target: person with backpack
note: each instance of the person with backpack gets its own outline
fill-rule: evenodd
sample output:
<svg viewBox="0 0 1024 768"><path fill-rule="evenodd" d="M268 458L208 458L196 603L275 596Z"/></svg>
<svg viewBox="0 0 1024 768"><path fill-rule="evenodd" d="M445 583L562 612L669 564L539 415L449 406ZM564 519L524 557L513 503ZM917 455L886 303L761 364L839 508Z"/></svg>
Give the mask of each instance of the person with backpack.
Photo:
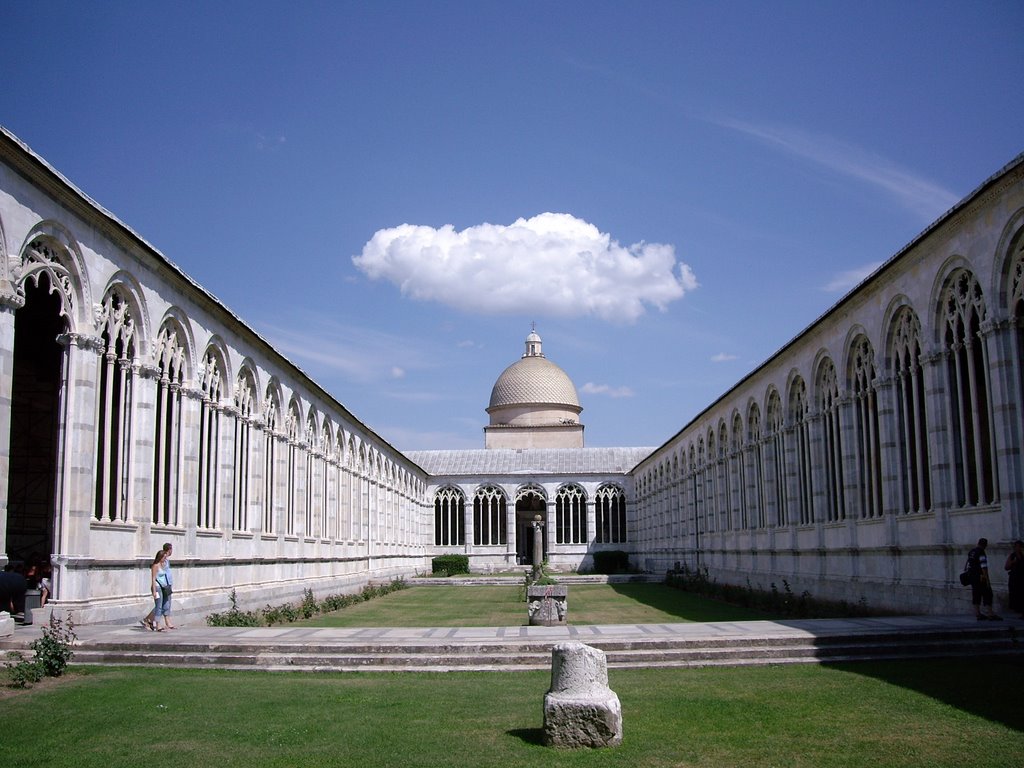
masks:
<svg viewBox="0 0 1024 768"><path fill-rule="evenodd" d="M978 540L978 545L969 551L964 571L969 575L969 583L972 589L972 602L977 620L1001 621L1002 617L993 612L993 593L990 582L986 549L988 541L983 537ZM982 605L986 608L986 613L982 613Z"/></svg>

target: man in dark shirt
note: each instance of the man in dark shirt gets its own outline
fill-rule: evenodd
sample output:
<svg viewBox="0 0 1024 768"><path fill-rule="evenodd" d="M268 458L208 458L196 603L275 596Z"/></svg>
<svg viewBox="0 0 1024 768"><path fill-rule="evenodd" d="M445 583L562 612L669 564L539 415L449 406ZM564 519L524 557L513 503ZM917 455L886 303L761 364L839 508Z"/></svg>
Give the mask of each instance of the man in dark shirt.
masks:
<svg viewBox="0 0 1024 768"><path fill-rule="evenodd" d="M8 563L0 574L0 611L9 612L12 616L16 613L23 612L24 608L25 593L27 589L27 581L24 575L18 571L14 565Z"/></svg>
<svg viewBox="0 0 1024 768"><path fill-rule="evenodd" d="M972 602L978 621L986 620L1001 621L1002 617L995 614L992 607L993 601L993 593L990 582L986 550L988 543L986 538L980 538L977 546L968 553L966 569L971 576ZM986 609L988 613L982 613L982 604Z"/></svg>

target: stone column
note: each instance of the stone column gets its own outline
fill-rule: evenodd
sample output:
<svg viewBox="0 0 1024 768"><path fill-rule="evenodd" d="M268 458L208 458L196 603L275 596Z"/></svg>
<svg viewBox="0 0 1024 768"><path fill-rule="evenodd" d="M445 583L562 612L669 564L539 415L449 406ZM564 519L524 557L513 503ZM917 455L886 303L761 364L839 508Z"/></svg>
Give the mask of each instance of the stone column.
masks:
<svg viewBox="0 0 1024 768"><path fill-rule="evenodd" d="M622 716L620 700L608 686L607 665L605 652L581 643L561 643L553 646L551 686L544 699L544 739L546 745L565 748L595 748L618 746L622 740Z"/></svg>
<svg viewBox="0 0 1024 768"><path fill-rule="evenodd" d="M85 600L89 594L85 564L89 554L90 526L95 507L97 400L98 365L104 345L101 338L77 333L64 333L57 339L65 348L60 394L58 486L55 496L54 566L55 598L62 600Z"/></svg>

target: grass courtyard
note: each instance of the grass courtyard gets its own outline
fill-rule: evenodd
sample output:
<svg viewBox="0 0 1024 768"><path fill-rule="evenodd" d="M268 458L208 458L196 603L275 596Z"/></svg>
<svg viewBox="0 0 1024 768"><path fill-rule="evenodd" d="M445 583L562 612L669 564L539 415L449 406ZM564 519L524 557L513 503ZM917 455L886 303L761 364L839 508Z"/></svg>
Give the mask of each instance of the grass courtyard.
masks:
<svg viewBox="0 0 1024 768"><path fill-rule="evenodd" d="M412 673L282 673L134 668L84 668L26 691L0 690L0 765L24 767L115 768L153 763L183 766L356 766L360 768L511 767L520 766L666 768L670 766L788 766L799 768L931 766L957 768L975 760L988 768L1019 768L1024 762L1024 702L1018 693L1024 659L976 659L692 669L609 670L610 685L623 703L624 743L613 750L558 752L541 745L542 701L551 678L548 672ZM423 587L400 591L308 622L322 626L454 626L522 624L524 608L514 587ZM575 623L601 623L738 620L766 616L651 584L575 585L570 589L570 615Z"/></svg>
<svg viewBox="0 0 1024 768"><path fill-rule="evenodd" d="M518 626L526 623L527 615L520 587L508 586L414 586L329 614L321 615L300 623L307 626L344 627L375 626L407 627L430 626L462 627L469 626ZM573 584L569 590L569 623L578 625L604 624L729 621L776 618L764 613L707 599L657 583L612 584Z"/></svg>
<svg viewBox="0 0 1024 768"><path fill-rule="evenodd" d="M542 702L549 680L548 673L318 674L87 668L59 681L0 699L0 760L2 765L80 768L170 764L180 766L341 766L413 768L547 766L618 766L657 768L672 766L790 766L797 768L930 766L960 768L969 760L991 768L1019 768L1024 750L1024 704L1015 692L1024 667L1012 660L969 660L677 670L610 670L610 684L622 701L625 742L616 749L561 753L541 746Z"/></svg>

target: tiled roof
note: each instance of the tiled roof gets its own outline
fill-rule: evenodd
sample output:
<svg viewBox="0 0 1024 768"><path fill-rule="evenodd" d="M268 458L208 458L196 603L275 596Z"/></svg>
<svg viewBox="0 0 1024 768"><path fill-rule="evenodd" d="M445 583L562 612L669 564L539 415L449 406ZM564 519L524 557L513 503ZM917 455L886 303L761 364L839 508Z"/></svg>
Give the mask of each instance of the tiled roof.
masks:
<svg viewBox="0 0 1024 768"><path fill-rule="evenodd" d="M575 387L567 374L558 365L543 357L535 356L527 356L509 366L498 378L492 390L489 407L530 404L559 404L580 407Z"/></svg>
<svg viewBox="0 0 1024 768"><path fill-rule="evenodd" d="M654 451L653 447L631 447L627 448L498 449L407 451L406 456L432 475L439 476L545 474L625 474Z"/></svg>

